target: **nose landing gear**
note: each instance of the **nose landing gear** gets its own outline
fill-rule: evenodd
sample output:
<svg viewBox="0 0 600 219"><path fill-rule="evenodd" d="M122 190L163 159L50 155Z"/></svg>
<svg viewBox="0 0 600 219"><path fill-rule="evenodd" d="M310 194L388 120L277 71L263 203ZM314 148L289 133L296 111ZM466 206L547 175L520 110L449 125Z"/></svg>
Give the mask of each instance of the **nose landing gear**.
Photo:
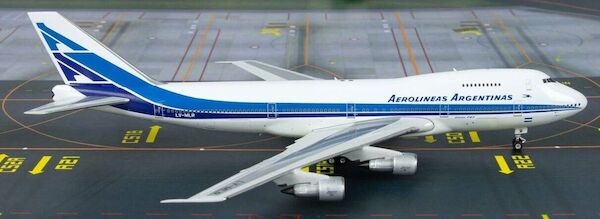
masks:
<svg viewBox="0 0 600 219"><path fill-rule="evenodd" d="M516 137L512 140L512 142L513 150L519 151L523 149L522 148L524 144L526 141L526 139L520 136Z"/></svg>
<svg viewBox="0 0 600 219"><path fill-rule="evenodd" d="M527 130L526 126L525 128L516 128L514 134L515 132L515 137L512 141L512 146L514 151L521 151L526 141L527 140L520 135L525 134L526 134L528 130Z"/></svg>

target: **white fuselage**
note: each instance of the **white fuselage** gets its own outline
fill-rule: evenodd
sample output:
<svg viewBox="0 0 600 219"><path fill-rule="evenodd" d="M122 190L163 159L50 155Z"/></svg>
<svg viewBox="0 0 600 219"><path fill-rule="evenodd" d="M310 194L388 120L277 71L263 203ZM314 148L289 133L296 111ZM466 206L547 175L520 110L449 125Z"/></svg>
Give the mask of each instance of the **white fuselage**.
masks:
<svg viewBox="0 0 600 219"><path fill-rule="evenodd" d="M159 113L153 116L111 108L102 108L107 111L187 126L222 131L268 133L276 135L297 137L302 136L315 129L362 120L391 116L419 117L431 120L436 125L433 130L418 135L436 134L451 131L476 130L496 130L535 126L550 123L573 115L585 108L587 102L585 97L575 90L556 82L544 82L550 77L538 71L523 69L482 69L430 74L396 79L339 80L287 81L203 82L185 83L171 83L160 85L164 89L194 98L232 102L253 102L272 103L270 113L262 118L223 118L197 119L164 117ZM321 116L295 117L290 115L299 114L311 114L318 115L334 113L322 108L313 108L285 110L277 107L287 103L306 103L347 104L346 112L340 112L346 116ZM245 112L224 108L208 110L202 113L220 113L241 114ZM182 110L181 114L188 113Z"/></svg>

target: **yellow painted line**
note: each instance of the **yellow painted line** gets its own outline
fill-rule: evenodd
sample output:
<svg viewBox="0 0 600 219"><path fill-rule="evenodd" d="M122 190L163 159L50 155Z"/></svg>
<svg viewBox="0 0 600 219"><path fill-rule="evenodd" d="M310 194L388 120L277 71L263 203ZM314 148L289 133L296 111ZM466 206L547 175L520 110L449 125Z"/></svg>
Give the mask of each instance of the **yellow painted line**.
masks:
<svg viewBox="0 0 600 219"><path fill-rule="evenodd" d="M290 69L291 66L290 61L291 51L297 49L294 47L293 49L291 45L294 45L294 43L291 43L290 40L290 35L288 34L286 34L286 43L287 41L286 50L286 68L289 69Z"/></svg>
<svg viewBox="0 0 600 219"><path fill-rule="evenodd" d="M302 171L307 172L311 171L309 170L309 166L302 168Z"/></svg>
<svg viewBox="0 0 600 219"><path fill-rule="evenodd" d="M80 110L73 111L53 118L36 123L27 125L12 129L0 132L0 135L10 133L24 129L29 128L30 128L43 124L59 119L60 119L67 116L80 112L85 109L78 109Z"/></svg>
<svg viewBox="0 0 600 219"><path fill-rule="evenodd" d="M277 37L281 35L280 30L279 28L264 28L261 30L261 34L264 35L272 35Z"/></svg>
<svg viewBox="0 0 600 219"><path fill-rule="evenodd" d="M9 101L26 102L30 102L41 101L43 102L52 101L52 99L38 98L14 98L10 99L0 99L0 100L5 101Z"/></svg>
<svg viewBox="0 0 600 219"><path fill-rule="evenodd" d="M150 131L146 139L146 143L154 143L155 140L158 133L161 128L161 126L155 125L150 127Z"/></svg>
<svg viewBox="0 0 600 219"><path fill-rule="evenodd" d="M494 42L498 46L501 51L502 54L506 54L507 57L511 60L512 60L516 67L519 68L523 65L530 64L528 63L524 63L519 65L509 51L508 53L503 43L499 41L495 34L488 34Z"/></svg>
<svg viewBox="0 0 600 219"><path fill-rule="evenodd" d="M510 168L507 163L504 157L505 156L499 155L495 155L495 159L500 169L499 172L507 175L513 173L514 171L510 169Z"/></svg>
<svg viewBox="0 0 600 219"><path fill-rule="evenodd" d="M118 27L122 22L126 14L127 13L123 13L121 14L120 14L116 21L113 23L107 33L102 37L100 41L103 43L105 43L105 42L108 38L116 29L117 25Z"/></svg>
<svg viewBox="0 0 600 219"><path fill-rule="evenodd" d="M424 141L428 143L433 143L437 141L433 135L428 135L424 137L426 138L425 139Z"/></svg>
<svg viewBox="0 0 600 219"><path fill-rule="evenodd" d="M196 45L194 53L191 59L190 64L186 70L186 71L183 77L182 81L187 81L198 57L200 56L201 52L202 45L204 44L209 33L209 31L216 17L217 16L213 15L209 18L209 20L204 30L203 34L201 37L200 42Z"/></svg>
<svg viewBox="0 0 600 219"><path fill-rule="evenodd" d="M334 72L331 71L321 67L314 65L309 64L304 66L308 66L325 72L329 74L338 79L344 79L344 78Z"/></svg>
<svg viewBox="0 0 600 219"><path fill-rule="evenodd" d="M515 66L515 68L522 68L530 64L533 64L531 63L525 63Z"/></svg>
<svg viewBox="0 0 600 219"><path fill-rule="evenodd" d="M5 154L0 154L0 162L1 162L7 157L9 156Z"/></svg>
<svg viewBox="0 0 600 219"><path fill-rule="evenodd" d="M307 65L309 62L309 42L310 24L310 17L308 13L306 13L305 16L305 28L304 47L304 65Z"/></svg>
<svg viewBox="0 0 600 219"><path fill-rule="evenodd" d="M578 125L590 128L596 129L600 131L600 127L592 126L594 125L585 124L570 120L566 119L563 119L563 121L564 121Z"/></svg>
<svg viewBox="0 0 600 219"><path fill-rule="evenodd" d="M31 173L33 175L39 174L44 172L43 170L49 161L51 160L52 156L43 156L33 169L30 171L28 172Z"/></svg>
<svg viewBox="0 0 600 219"><path fill-rule="evenodd" d="M404 25L398 12L396 12L395 15L396 20L399 25L399 28L401 32L405 46L407 49L410 60L415 71L415 74L419 76L420 72L415 59L413 51L410 45L410 42L406 33Z"/></svg>
<svg viewBox="0 0 600 219"><path fill-rule="evenodd" d="M547 215L549 214L543 214L541 215L542 219L549 219L551 218Z"/></svg>
<svg viewBox="0 0 600 219"><path fill-rule="evenodd" d="M517 48L521 54L525 59L527 63L531 63L532 61L530 57L528 55L525 50L508 29L505 24L503 20L494 12L492 12L492 15L496 18L496 22L500 27L502 30L509 38L512 42Z"/></svg>
<svg viewBox="0 0 600 219"><path fill-rule="evenodd" d="M472 142L477 143L481 142L480 141L480 139L477 131L469 131L469 135L472 141Z"/></svg>

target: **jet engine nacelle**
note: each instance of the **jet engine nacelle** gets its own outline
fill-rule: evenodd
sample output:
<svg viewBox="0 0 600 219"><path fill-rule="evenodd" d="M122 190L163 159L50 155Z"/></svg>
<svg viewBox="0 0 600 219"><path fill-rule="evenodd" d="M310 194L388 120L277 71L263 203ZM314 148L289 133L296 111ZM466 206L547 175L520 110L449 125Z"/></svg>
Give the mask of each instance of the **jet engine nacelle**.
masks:
<svg viewBox="0 0 600 219"><path fill-rule="evenodd" d="M383 158L371 160L367 163L370 170L374 171L383 172L391 172L396 175L412 175L416 173L417 167L417 155L413 153L403 153L400 155L389 158Z"/></svg>
<svg viewBox="0 0 600 219"><path fill-rule="evenodd" d="M290 194L299 197L318 197L320 201L338 201L344 198L345 187L344 178L342 177L330 177L327 179L323 179L319 180L317 184L311 184L305 183L301 184L297 184L293 186L286 189L282 190L283 193Z"/></svg>

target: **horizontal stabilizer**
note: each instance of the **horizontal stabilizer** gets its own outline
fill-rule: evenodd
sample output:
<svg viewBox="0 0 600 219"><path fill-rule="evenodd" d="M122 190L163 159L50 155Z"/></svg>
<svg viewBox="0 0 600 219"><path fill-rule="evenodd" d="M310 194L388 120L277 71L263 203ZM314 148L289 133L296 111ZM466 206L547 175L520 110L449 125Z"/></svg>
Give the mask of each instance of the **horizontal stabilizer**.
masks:
<svg viewBox="0 0 600 219"><path fill-rule="evenodd" d="M84 97L80 98L72 99L58 101L46 104L28 111L24 112L26 114L41 115L59 112L88 108L109 105L121 104L129 102L129 99L125 98L117 97Z"/></svg>
<svg viewBox="0 0 600 219"><path fill-rule="evenodd" d="M232 64L260 78L266 81L274 81L297 80L321 80L321 79L313 77L300 73L281 68L273 65L268 64L254 60L241 60L239 61L221 61L215 63L222 64Z"/></svg>

